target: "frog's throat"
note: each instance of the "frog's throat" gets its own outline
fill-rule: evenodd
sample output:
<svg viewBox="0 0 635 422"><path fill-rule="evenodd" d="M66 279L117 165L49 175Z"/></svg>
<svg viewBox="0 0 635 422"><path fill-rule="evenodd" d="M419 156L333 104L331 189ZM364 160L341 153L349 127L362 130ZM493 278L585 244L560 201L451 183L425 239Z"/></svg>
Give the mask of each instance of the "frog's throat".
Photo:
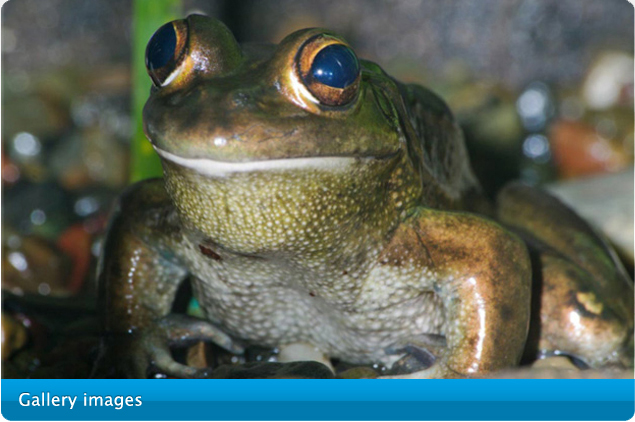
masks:
<svg viewBox="0 0 635 422"><path fill-rule="evenodd" d="M153 145L154 148L161 157L180 166L193 170L205 176L214 177L221 177L236 173L260 171L288 170L299 169L312 169L332 171L343 171L350 168L350 166L375 160L375 157L346 157L334 156L276 159L246 162L227 162L201 158L184 158L160 149Z"/></svg>

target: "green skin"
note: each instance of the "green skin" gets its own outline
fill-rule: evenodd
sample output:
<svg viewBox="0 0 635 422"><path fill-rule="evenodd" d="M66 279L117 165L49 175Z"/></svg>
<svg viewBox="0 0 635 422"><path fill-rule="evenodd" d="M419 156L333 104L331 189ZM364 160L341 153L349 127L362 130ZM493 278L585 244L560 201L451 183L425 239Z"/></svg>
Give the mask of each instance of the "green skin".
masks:
<svg viewBox="0 0 635 422"><path fill-rule="evenodd" d="M311 29L292 33L277 46L239 46L225 26L209 17L189 16L185 57L178 75L167 85L153 90L144 110L145 131L164 162L164 179L145 181L130 188L122 197L108 235L100 274L107 330L112 334L108 355L114 356L119 376L146 377L150 367L176 377L204 377L210 373L174 362L168 347L197 340L212 341L238 354L249 344L277 347L306 342L333 358L360 364L380 363L389 367L406 353L422 363L406 376L425 378L474 376L518 364L524 352L534 357L554 353L571 354L591 366L632 365L633 287L611 252L582 220L547 194L521 185L509 185L493 207L483 197L469 164L461 132L444 102L424 88L398 83L372 62L360 61L362 69L356 96L344 106L322 106L303 85L297 74L298 53L307 40L319 34L342 40L325 30ZM188 274L206 319L200 320L170 313L177 286ZM532 260L535 279L532 303Z"/></svg>

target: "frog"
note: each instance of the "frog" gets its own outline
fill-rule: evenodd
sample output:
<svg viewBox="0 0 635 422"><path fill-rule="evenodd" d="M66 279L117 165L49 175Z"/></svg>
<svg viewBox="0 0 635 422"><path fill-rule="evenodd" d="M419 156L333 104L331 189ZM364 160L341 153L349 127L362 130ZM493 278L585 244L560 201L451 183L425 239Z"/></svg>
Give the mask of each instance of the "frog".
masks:
<svg viewBox="0 0 635 422"><path fill-rule="evenodd" d="M204 340L240 356L251 345L274 348L306 343L329 358L355 365L380 365L385 377L454 378L480 376L517 365L527 356L567 355L591 367L628 365L632 348L633 285L611 248L589 225L559 201L538 189L514 182L503 189L495 202L485 197L472 169L460 126L443 100L426 87L398 82L375 63L360 59L342 35L315 27L291 33L278 44L240 44L221 21L199 14L162 25L152 36L146 50L146 66L153 85L143 112L144 131L163 166L163 177L137 182L120 195L101 254L99 284L109 352L121 376L143 378L155 373L182 378L210 377L214 369L190 367L176 359L171 348ZM197 318L172 311L177 290L187 278L204 316Z"/></svg>

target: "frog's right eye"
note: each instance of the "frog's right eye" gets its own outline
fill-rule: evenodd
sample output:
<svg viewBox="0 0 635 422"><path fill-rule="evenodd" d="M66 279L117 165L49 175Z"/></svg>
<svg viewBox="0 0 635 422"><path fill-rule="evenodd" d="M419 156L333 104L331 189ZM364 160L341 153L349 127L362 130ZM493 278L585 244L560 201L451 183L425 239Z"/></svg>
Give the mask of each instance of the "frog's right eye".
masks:
<svg viewBox="0 0 635 422"><path fill-rule="evenodd" d="M188 30L187 21L183 20L178 20L166 24L159 28L153 35L148 43L146 50L145 61L147 70L155 86L159 87L167 85L178 75L185 53L187 42Z"/></svg>
<svg viewBox="0 0 635 422"><path fill-rule="evenodd" d="M342 40L332 36L320 34L308 40L300 49L296 56L296 68L300 78L309 92L321 105L334 107L347 105L352 102L358 93L360 80L360 64L353 50Z"/></svg>

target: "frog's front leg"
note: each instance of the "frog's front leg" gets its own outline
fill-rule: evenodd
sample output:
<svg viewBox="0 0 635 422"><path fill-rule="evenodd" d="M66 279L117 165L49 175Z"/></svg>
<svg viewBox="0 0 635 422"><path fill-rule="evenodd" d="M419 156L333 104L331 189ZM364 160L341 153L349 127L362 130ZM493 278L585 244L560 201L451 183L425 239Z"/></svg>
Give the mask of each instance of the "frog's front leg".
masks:
<svg viewBox="0 0 635 422"><path fill-rule="evenodd" d="M176 290L187 274L186 269L180 264L172 250L183 240L177 219L160 180L142 182L132 187L122 196L110 227L104 248L99 279L101 299L103 303L105 328L108 336L108 342L104 364L114 366L118 376L146 378L150 366L167 375L187 378L205 376L206 372L177 363L172 357L169 346L197 340L212 341L230 350L241 351L226 334L206 321L170 313Z"/></svg>
<svg viewBox="0 0 635 422"><path fill-rule="evenodd" d="M527 251L523 243L514 235L508 232L492 221L471 214L443 212L430 209L421 209L398 228L384 254L383 262L392 262L398 265L415 265L420 267L422 276L420 281L423 291L434 291L443 303L445 319L443 334L446 339L445 351L430 368L413 373L411 377L439 378L471 376L518 364L522 354L527 334L530 315L531 269Z"/></svg>

